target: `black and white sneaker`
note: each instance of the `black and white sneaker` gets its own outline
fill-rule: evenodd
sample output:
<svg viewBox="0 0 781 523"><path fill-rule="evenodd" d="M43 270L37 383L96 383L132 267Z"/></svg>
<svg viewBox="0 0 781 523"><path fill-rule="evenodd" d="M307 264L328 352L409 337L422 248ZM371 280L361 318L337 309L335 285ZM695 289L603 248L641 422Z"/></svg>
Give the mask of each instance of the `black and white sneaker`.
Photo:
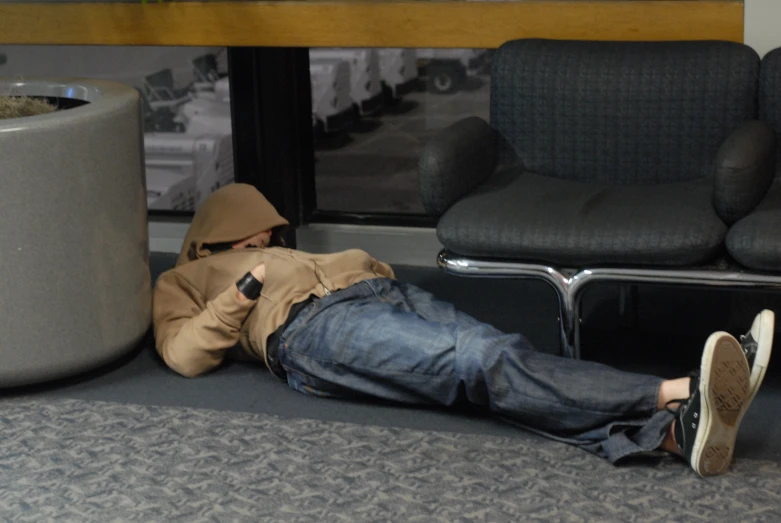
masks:
<svg viewBox="0 0 781 523"><path fill-rule="evenodd" d="M731 463L737 433L741 419L750 402L749 395L750 372L741 346L733 336L725 332L716 332L710 336L706 342L699 371L694 372L691 381L689 398L675 401L681 404L673 411L676 415L673 432L680 453L700 476L711 476L725 473Z"/></svg>
<svg viewBox="0 0 781 523"><path fill-rule="evenodd" d="M757 393L764 378L771 354L774 334L774 312L770 310L764 310L756 316L749 332L744 335L740 336L740 342L746 357L750 371L750 389L749 402L753 400Z"/></svg>

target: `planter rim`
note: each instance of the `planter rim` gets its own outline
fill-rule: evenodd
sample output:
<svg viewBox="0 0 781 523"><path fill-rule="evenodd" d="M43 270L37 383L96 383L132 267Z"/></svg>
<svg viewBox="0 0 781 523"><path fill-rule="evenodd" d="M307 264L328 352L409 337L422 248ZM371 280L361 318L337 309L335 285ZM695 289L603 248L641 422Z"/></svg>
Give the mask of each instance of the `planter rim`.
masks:
<svg viewBox="0 0 781 523"><path fill-rule="evenodd" d="M139 99L139 92L132 87L118 82L90 79L51 77L35 77L20 79L0 76L0 93L21 96L45 96L81 100L89 103L67 109L39 115L0 120L0 132L16 130L39 123L44 125L53 121L64 123L69 121L111 112Z"/></svg>

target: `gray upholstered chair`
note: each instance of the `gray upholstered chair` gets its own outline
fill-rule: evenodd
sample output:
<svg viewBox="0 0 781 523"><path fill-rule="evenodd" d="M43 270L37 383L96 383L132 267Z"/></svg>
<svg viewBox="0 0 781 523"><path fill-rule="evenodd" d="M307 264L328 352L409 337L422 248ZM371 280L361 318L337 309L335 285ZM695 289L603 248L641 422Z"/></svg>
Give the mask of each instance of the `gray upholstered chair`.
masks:
<svg viewBox="0 0 781 523"><path fill-rule="evenodd" d="M503 44L494 57L491 79L490 123L473 117L456 122L425 146L419 166L422 199L427 212L438 217L437 235L444 247L438 262L446 271L467 276L542 277L558 291L561 307L563 353L578 357L579 301L584 284L598 280L764 287L770 280L727 266L725 240L729 226L747 216L765 196L773 178L776 142L772 127L758 120L757 95L760 59L750 47L730 42L601 42L521 40Z"/></svg>
<svg viewBox="0 0 781 523"><path fill-rule="evenodd" d="M767 196L755 210L732 227L727 236L726 242L730 255L741 264L754 270L781 274L781 155L778 155L776 165L776 179ZM768 54L762 61L759 90L759 102L760 118L771 125L775 130L777 139L781 140L781 49L776 49Z"/></svg>

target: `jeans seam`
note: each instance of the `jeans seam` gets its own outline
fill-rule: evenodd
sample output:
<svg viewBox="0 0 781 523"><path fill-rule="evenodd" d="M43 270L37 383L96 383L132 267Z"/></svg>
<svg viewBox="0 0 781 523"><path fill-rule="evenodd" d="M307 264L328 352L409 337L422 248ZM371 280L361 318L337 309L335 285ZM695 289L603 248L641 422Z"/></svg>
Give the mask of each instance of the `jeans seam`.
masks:
<svg viewBox="0 0 781 523"><path fill-rule="evenodd" d="M611 462L617 462L625 457L629 456L638 452L637 448L641 451L649 452L659 448L664 440L666 434L662 434L658 439L658 440L651 449L646 449L642 447L637 443L633 442L635 448L630 448L623 451L611 457ZM606 440L610 438L608 437Z"/></svg>
<svg viewBox="0 0 781 523"><path fill-rule="evenodd" d="M647 407L652 416L658 410L658 404L661 387L664 380L660 379L656 386L654 388L654 394L651 400L653 403Z"/></svg>
<svg viewBox="0 0 781 523"><path fill-rule="evenodd" d="M365 283L370 289L376 298L380 298L378 291L375 288L372 284L371 280L367 279L361 282L361 283Z"/></svg>
<svg viewBox="0 0 781 523"><path fill-rule="evenodd" d="M298 356L298 357L333 366L344 365L340 363L335 362L332 360L319 358L304 354L288 347L287 352ZM386 371L393 374L410 374L422 376L441 376L441 373L431 373L398 369L389 369L383 368L383 372ZM364 367L350 366L352 367L350 368L359 371L366 371L371 369Z"/></svg>
<svg viewBox="0 0 781 523"><path fill-rule="evenodd" d="M571 405L569 402L544 399L545 398L539 398L518 392L516 393L528 399L548 404L555 404L557 403L568 409L583 411L598 414L613 416L624 414L624 412L619 412L605 411ZM514 391L501 386L495 385L492 389L507 393L513 393Z"/></svg>
<svg viewBox="0 0 781 523"><path fill-rule="evenodd" d="M318 358L303 354L292 349L288 348L288 352L296 355L301 358L333 366L344 365L333 361L325 359ZM432 376L441 376L441 373L430 373L411 371L396 369L382 369L390 374L411 375L427 377ZM615 416L624 413L620 412L610 412L586 408L576 407L562 401L558 403L568 409L579 410L583 410L588 412L597 414ZM556 400L551 400L540 398L516 392L529 400L536 401L547 404L556 404ZM500 391L504 393L513 393L514 391L501 386L494 386L494 390ZM357 367L353 366L352 369L360 372L370 370L365 367ZM300 373L300 370L293 369ZM317 376L311 376L318 379Z"/></svg>

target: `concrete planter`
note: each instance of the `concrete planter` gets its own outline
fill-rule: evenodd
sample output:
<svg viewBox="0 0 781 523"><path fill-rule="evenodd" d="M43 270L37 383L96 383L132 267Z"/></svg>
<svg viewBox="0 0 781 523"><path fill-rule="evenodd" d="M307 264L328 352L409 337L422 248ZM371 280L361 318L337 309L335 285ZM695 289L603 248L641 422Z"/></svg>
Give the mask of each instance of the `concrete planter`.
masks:
<svg viewBox="0 0 781 523"><path fill-rule="evenodd" d="M139 96L135 90L117 83L67 79L0 79L0 94L55 97L65 109L39 116L0 120L0 389L66 377L104 365L136 347L151 323L151 300L142 127Z"/></svg>

